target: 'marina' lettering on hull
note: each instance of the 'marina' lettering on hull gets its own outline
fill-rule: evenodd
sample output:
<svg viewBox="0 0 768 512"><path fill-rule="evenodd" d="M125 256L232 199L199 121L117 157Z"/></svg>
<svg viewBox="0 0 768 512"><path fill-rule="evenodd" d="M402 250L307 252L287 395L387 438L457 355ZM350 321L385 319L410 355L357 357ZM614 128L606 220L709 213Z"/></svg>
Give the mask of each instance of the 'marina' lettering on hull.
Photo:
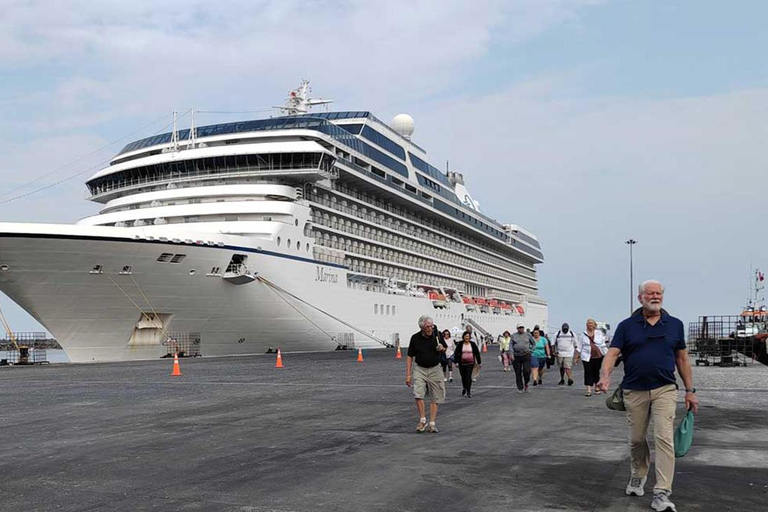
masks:
<svg viewBox="0 0 768 512"><path fill-rule="evenodd" d="M334 273L330 273L318 265L317 268L316 281L324 282L337 283L338 281L338 275Z"/></svg>

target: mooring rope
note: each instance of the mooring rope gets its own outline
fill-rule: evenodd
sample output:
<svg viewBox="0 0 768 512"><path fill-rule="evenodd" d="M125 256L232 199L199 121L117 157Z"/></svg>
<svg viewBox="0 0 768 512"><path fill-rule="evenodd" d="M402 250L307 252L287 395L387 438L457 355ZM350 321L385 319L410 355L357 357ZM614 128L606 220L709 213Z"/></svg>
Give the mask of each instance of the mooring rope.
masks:
<svg viewBox="0 0 768 512"><path fill-rule="evenodd" d="M312 304L290 292L282 288L260 275L257 275L257 279L276 291L279 291L288 295L298 301L335 320L342 324L388 348L392 348L392 344L373 335L347 322Z"/></svg>

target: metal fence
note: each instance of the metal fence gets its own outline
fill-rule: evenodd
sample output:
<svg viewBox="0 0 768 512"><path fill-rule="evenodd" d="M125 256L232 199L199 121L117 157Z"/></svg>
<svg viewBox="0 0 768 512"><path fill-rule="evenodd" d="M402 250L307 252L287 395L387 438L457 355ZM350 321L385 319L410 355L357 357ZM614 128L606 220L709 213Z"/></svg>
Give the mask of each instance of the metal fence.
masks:
<svg viewBox="0 0 768 512"><path fill-rule="evenodd" d="M162 343L167 349L166 357L172 357L177 354L180 357L198 357L202 356L201 349L201 336L199 332L189 332L185 333L169 333L168 339Z"/></svg>
<svg viewBox="0 0 768 512"><path fill-rule="evenodd" d="M756 339L753 334L757 329L755 325L740 315L714 315L712 316L700 316L697 322L693 322L689 324L688 344L690 353L695 356L695 365L740 366L746 366L754 362L764 350L764 341Z"/></svg>

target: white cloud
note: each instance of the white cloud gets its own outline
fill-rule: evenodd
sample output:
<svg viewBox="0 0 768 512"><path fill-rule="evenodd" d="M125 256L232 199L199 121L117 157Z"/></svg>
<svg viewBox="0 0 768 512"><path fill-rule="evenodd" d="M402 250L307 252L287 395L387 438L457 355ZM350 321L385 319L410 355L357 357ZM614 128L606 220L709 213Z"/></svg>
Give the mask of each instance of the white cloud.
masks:
<svg viewBox="0 0 768 512"><path fill-rule="evenodd" d="M628 253L623 241L632 236L641 242L635 247L637 279L658 277L666 280L675 312L692 321L698 314L735 314L743 301L750 258L756 265L768 250L768 242L758 235L764 197L762 178L768 159L763 147L768 134L764 121L768 105L768 89L743 90L708 96L652 100L626 98L588 99L563 95L556 78L520 85L488 97L430 105L416 114L416 140L430 149L434 164L450 156L452 168L464 171L470 189L498 220L516 222L541 236L547 262L540 269L544 293L551 299L552 324L594 316L616 321L628 308L627 300L611 300L628 295Z"/></svg>

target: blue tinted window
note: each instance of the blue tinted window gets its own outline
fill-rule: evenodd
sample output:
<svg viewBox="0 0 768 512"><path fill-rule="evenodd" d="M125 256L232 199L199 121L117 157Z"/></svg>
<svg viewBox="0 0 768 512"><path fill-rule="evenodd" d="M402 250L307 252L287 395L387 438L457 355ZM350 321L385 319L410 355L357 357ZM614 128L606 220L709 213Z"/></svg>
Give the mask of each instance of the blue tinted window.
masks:
<svg viewBox="0 0 768 512"><path fill-rule="evenodd" d="M452 187L446 176L440 171L436 168L409 152L409 156L413 165L418 169L425 173L445 186L452 188Z"/></svg>
<svg viewBox="0 0 768 512"><path fill-rule="evenodd" d="M408 171L406 166L402 163L376 149L364 142L357 140L362 147L361 152L366 156L374 160L405 177L408 177Z"/></svg>
<svg viewBox="0 0 768 512"><path fill-rule="evenodd" d="M356 135L360 133L364 125L360 124L339 124L338 127L343 129L351 133Z"/></svg>
<svg viewBox="0 0 768 512"><path fill-rule="evenodd" d="M362 130L362 136L382 148L399 157L400 159L405 160L405 152L403 148L385 136L366 125Z"/></svg>

